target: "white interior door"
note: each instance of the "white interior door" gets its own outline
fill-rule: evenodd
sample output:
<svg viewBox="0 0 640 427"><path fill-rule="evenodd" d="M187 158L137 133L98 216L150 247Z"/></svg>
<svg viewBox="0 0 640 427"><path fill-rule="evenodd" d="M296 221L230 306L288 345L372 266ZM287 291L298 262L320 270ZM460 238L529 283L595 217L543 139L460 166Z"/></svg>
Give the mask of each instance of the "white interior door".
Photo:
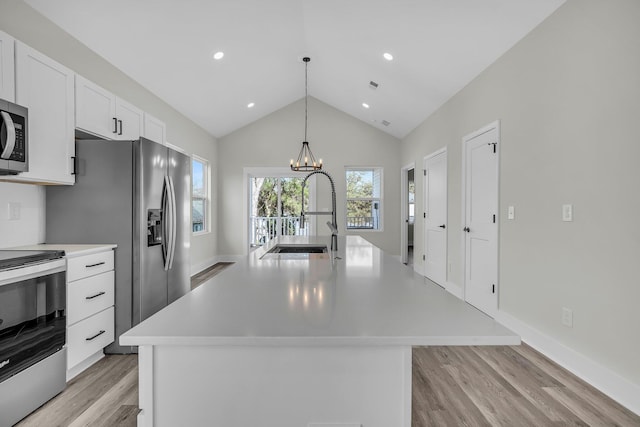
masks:
<svg viewBox="0 0 640 427"><path fill-rule="evenodd" d="M499 127L497 122L464 138L464 226L463 230L465 253L465 300L487 314L494 316L497 310L498 274L498 150Z"/></svg>
<svg viewBox="0 0 640 427"><path fill-rule="evenodd" d="M424 214L425 229L425 268L424 272L426 277L446 288L447 276L447 157L447 150L442 150L426 158L424 162L425 216Z"/></svg>

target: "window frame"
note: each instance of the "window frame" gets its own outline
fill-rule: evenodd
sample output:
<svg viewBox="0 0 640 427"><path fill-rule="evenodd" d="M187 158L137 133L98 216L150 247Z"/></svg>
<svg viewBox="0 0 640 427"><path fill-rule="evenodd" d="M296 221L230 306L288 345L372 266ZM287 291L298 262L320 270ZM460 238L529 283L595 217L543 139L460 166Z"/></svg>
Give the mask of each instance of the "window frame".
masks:
<svg viewBox="0 0 640 427"><path fill-rule="evenodd" d="M345 183L345 207L344 226L346 231L351 232L363 232L367 233L372 232L384 232L384 167L380 166L345 166L345 171L344 175ZM350 172L357 172L360 171L372 171L375 177L376 171L379 173L379 197L361 198L349 198L347 186L348 186L347 175ZM379 204L379 214L377 222L379 228L366 228L348 227L348 206L350 201L371 201L372 205L376 200Z"/></svg>
<svg viewBox="0 0 640 427"><path fill-rule="evenodd" d="M251 180L254 178L277 178L279 187L281 178L304 178L308 173L292 171L289 167L243 167L243 178L245 191L243 213L244 211L245 234L244 239L250 251L260 245L252 246L251 241L251 213L252 209L251 194ZM316 204L316 176L314 175L308 179L307 184L309 195L307 211L314 211ZM317 224L315 216L307 216L306 220L308 224L309 235L313 236L317 234ZM280 204L280 191L278 197L278 204Z"/></svg>
<svg viewBox="0 0 640 427"><path fill-rule="evenodd" d="M205 158L195 155L191 155L191 192L190 196L191 204L190 209L191 217L190 221L191 225L191 233L195 236L211 233L211 169L210 162ZM197 162L203 165L203 175L204 197L195 197L193 184L194 170L194 162ZM203 218L203 229L195 231L193 229L194 224L193 221L193 204L194 200L203 200L204 209Z"/></svg>

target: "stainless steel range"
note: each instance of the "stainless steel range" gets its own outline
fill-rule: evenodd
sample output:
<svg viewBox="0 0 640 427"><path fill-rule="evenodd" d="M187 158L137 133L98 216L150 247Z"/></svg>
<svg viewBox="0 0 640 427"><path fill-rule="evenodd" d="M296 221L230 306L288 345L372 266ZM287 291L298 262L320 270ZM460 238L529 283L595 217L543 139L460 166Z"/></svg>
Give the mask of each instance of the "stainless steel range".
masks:
<svg viewBox="0 0 640 427"><path fill-rule="evenodd" d="M63 251L40 251L0 250L0 427L11 426L64 389L66 382L66 264Z"/></svg>

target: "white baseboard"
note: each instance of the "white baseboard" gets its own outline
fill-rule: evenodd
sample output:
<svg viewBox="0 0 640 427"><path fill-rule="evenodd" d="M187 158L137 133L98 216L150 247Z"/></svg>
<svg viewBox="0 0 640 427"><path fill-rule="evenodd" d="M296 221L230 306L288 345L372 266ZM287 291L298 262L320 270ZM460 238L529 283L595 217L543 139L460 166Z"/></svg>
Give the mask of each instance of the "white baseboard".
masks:
<svg viewBox="0 0 640 427"><path fill-rule="evenodd" d="M101 349L86 359L76 365L70 369L66 373L66 381L68 382L75 377L103 358L105 355L103 349Z"/></svg>
<svg viewBox="0 0 640 427"><path fill-rule="evenodd" d="M445 288L448 292L462 300L464 300L463 293L463 288L459 285L452 282L447 281Z"/></svg>
<svg viewBox="0 0 640 427"><path fill-rule="evenodd" d="M554 339L519 320L507 313L499 311L494 319L520 335L523 341L559 365L566 369L636 414L640 415L640 385L631 382L625 378Z"/></svg>

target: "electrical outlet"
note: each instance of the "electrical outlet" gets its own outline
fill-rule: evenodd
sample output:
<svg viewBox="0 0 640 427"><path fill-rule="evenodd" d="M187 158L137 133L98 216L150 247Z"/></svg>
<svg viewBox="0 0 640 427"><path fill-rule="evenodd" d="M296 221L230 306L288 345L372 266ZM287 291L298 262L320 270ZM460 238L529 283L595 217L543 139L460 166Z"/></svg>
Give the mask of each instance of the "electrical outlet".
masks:
<svg viewBox="0 0 640 427"><path fill-rule="evenodd" d="M563 205L562 206L562 220L566 222L568 222L572 221L573 211L572 205L570 204L565 204Z"/></svg>
<svg viewBox="0 0 640 427"><path fill-rule="evenodd" d="M565 326L572 328L573 326L573 312L570 308L563 307L562 310L562 324Z"/></svg>
<svg viewBox="0 0 640 427"><path fill-rule="evenodd" d="M17 202L9 202L8 205L8 220L19 220L21 216L21 204Z"/></svg>
<svg viewBox="0 0 640 427"><path fill-rule="evenodd" d="M508 210L507 217L508 220L514 220L515 218L515 207L513 206L508 206Z"/></svg>

